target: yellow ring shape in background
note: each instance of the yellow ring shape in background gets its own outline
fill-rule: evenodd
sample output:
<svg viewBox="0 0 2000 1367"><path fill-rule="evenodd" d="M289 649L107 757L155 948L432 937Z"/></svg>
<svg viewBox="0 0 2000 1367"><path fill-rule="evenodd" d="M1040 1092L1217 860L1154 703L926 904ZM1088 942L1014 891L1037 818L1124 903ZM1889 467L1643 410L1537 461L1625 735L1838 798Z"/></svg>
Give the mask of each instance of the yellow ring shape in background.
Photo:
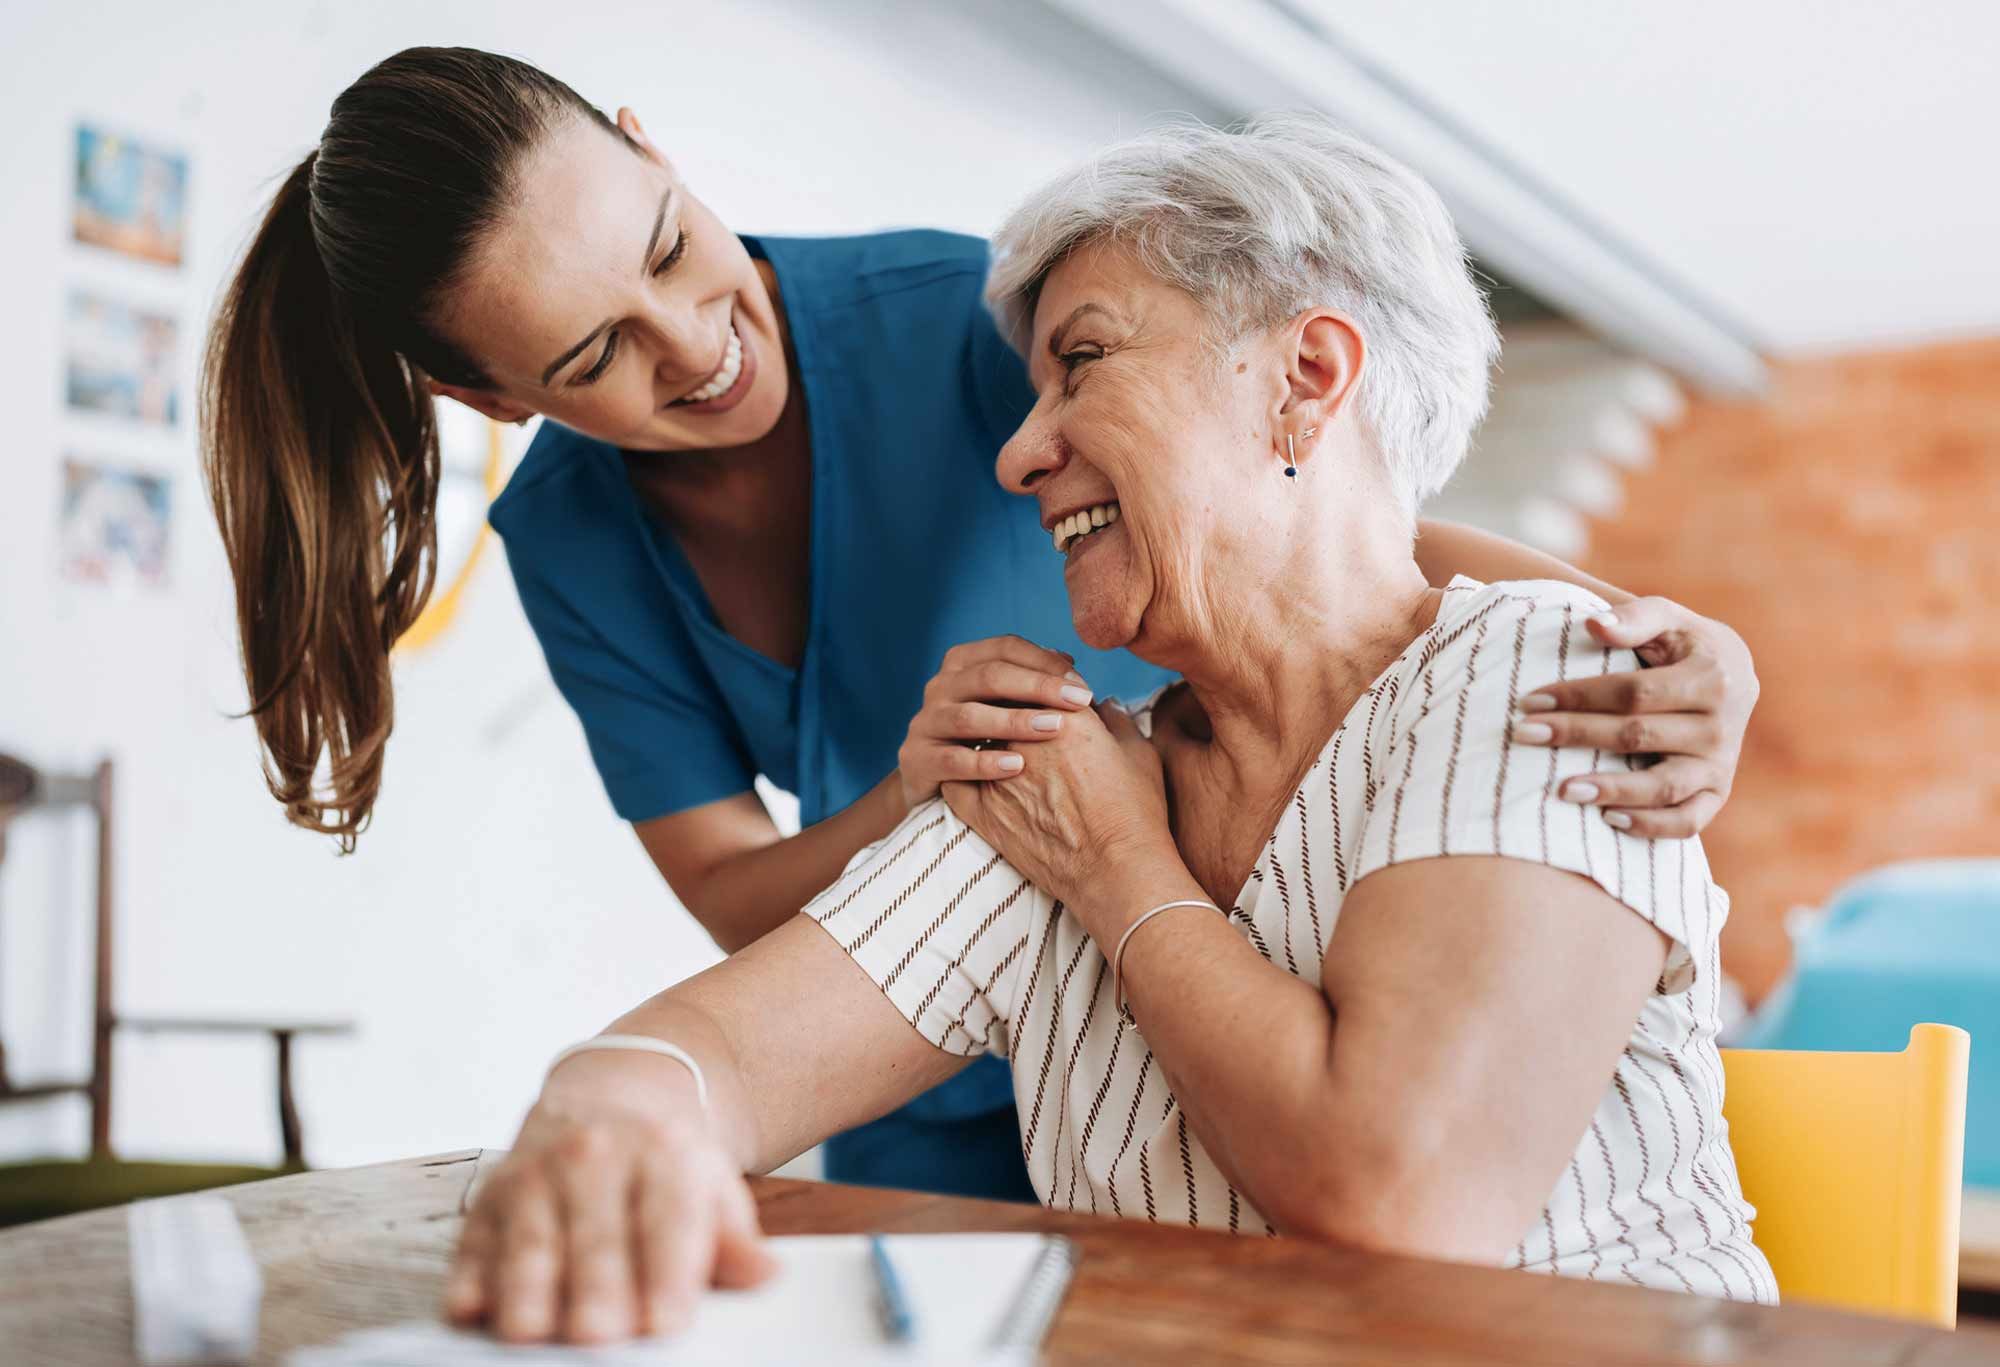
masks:
<svg viewBox="0 0 2000 1367"><path fill-rule="evenodd" d="M491 527L483 521L470 550L444 585L433 593L428 604L395 645L397 650L420 650L431 644L451 626L460 608L464 592L481 560L493 535ZM502 429L497 423L486 420L487 449L482 478L488 502L497 497L504 483L506 468Z"/></svg>

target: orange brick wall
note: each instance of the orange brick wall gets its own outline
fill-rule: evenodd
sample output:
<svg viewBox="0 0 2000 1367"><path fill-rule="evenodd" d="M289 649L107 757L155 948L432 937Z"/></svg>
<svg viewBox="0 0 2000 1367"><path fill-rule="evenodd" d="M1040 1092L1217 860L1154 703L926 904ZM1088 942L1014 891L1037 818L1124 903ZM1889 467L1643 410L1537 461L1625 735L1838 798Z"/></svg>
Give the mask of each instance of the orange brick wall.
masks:
<svg viewBox="0 0 2000 1367"><path fill-rule="evenodd" d="M1697 403L1684 423L1664 438L1656 467L1629 480L1625 512L1596 528L1587 568L1631 589L1663 593L1732 623L1752 645L1763 686L1733 800L1706 837L1712 862L1735 907L1724 940L1726 963L1755 999L1781 974L1790 953L1781 922L1790 905L1819 902L1848 877L1888 861L1923 856L2000 853L2000 381L2000 339L1782 364L1770 397L1754 404Z"/></svg>

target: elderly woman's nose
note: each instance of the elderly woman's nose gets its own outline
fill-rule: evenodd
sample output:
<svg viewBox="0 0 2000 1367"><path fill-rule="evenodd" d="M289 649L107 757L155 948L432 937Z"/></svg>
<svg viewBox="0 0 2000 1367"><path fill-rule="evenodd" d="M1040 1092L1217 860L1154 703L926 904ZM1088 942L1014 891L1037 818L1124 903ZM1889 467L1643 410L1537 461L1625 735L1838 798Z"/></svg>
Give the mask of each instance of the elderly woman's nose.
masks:
<svg viewBox="0 0 2000 1367"><path fill-rule="evenodd" d="M1002 447L996 463L996 478L1007 491L1017 493L1029 493L1042 478L1062 468L1068 461L1068 449L1054 423L1033 413Z"/></svg>

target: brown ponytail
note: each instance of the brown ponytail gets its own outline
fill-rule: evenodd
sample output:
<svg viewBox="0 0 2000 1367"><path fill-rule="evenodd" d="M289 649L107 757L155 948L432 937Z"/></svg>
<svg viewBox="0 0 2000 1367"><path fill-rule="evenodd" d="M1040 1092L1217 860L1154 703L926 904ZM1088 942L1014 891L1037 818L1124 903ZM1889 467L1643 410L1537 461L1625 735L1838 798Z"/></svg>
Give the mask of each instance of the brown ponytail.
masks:
<svg viewBox="0 0 2000 1367"><path fill-rule="evenodd" d="M377 800L393 713L390 651L429 599L435 571L438 441L428 377L478 388L489 383L475 362L440 335L432 320L470 251L492 226L521 155L561 117L582 116L613 127L568 87L524 63L467 49L409 49L377 65L338 98L319 147L286 177L226 292L209 335L200 402L204 467L233 578L249 704L263 748L266 783L295 825L332 836L350 853Z"/></svg>

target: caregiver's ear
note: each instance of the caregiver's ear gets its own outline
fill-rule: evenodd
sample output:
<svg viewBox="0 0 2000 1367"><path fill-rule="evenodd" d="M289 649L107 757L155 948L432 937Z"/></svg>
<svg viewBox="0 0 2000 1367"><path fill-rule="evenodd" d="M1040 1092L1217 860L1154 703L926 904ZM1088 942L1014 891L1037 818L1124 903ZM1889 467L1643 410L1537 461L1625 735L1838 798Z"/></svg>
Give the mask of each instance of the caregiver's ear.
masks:
<svg viewBox="0 0 2000 1367"><path fill-rule="evenodd" d="M664 154L648 138L635 112L629 107L619 107L615 121L617 127L636 143L652 158L671 170L671 164Z"/></svg>
<svg viewBox="0 0 2000 1367"><path fill-rule="evenodd" d="M1284 412L1295 415L1308 408L1315 424L1329 427L1345 409L1356 388L1366 360L1366 346L1360 331L1348 317L1334 310L1318 309L1296 316L1288 326L1288 393Z"/></svg>
<svg viewBox="0 0 2000 1367"><path fill-rule="evenodd" d="M428 380L428 389L433 396L452 399L498 423L517 424L535 415L536 410L503 398L487 390L443 383L435 380Z"/></svg>

